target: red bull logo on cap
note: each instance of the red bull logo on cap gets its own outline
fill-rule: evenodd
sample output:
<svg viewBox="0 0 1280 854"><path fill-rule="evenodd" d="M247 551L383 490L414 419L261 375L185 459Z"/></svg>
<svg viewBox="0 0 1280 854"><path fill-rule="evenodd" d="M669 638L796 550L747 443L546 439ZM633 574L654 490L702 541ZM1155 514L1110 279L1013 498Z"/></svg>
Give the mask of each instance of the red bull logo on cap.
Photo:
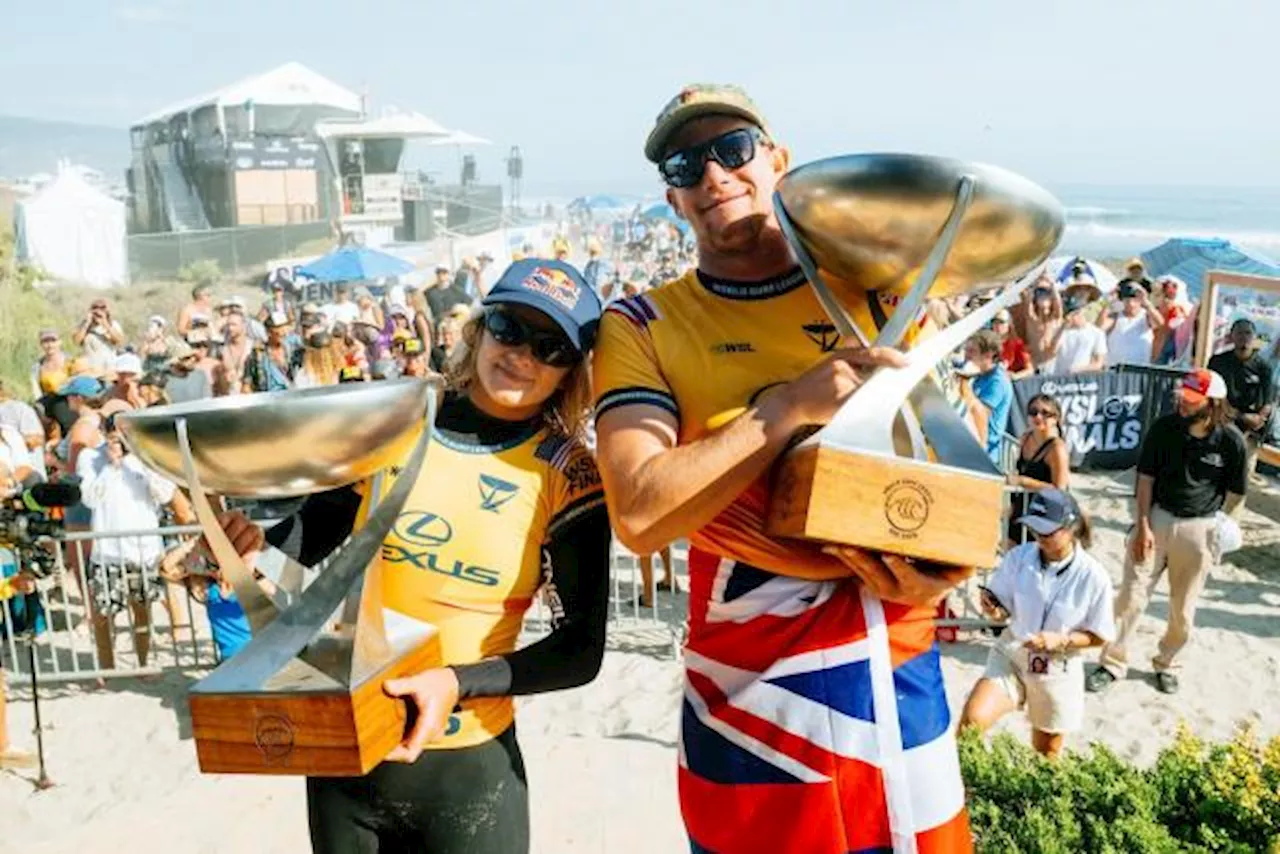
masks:
<svg viewBox="0 0 1280 854"><path fill-rule="evenodd" d="M557 302L568 310L572 311L578 302L578 290L571 278L563 270L547 267L536 267L521 283L523 287L544 295Z"/></svg>

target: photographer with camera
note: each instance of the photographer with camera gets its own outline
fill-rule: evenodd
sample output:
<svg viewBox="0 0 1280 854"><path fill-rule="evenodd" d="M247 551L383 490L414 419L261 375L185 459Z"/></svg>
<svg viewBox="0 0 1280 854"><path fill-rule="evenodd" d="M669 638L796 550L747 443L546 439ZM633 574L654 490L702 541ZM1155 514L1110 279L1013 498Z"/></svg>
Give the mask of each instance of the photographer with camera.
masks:
<svg viewBox="0 0 1280 854"><path fill-rule="evenodd" d="M76 471L80 478L83 504L91 510L91 528L95 535L120 531L152 529L159 524L161 506L170 506L178 525L196 521L185 495L173 483L151 472L129 453L112 416L104 422L105 443L81 453ZM109 670L114 667L113 625L116 614L128 608L139 666L146 666L150 645L151 603L159 598L165 586L156 572L166 549L158 533L127 537L102 537L95 543L86 572L88 591L92 601L93 629L101 668Z"/></svg>
<svg viewBox="0 0 1280 854"><path fill-rule="evenodd" d="M120 323L113 318L107 300L103 298L96 298L91 304L89 311L73 333L72 338L75 343L82 348L83 356L98 376L106 375L112 371L117 349L125 344L126 336Z"/></svg>

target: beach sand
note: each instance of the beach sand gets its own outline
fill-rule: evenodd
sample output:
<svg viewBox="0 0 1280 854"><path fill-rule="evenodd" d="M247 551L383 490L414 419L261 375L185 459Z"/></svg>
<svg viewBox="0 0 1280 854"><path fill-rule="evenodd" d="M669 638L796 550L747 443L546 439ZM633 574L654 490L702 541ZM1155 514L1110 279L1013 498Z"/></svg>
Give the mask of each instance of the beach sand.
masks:
<svg viewBox="0 0 1280 854"><path fill-rule="evenodd" d="M40 793L33 790L34 771L0 773L0 802L4 808L0 850L27 854L145 852L188 854L229 851L282 854L308 850L303 783L287 778L204 776L198 772L182 695L190 676L173 672L152 681L115 680L104 689L53 685L41 692L49 770L57 787ZM676 739L682 677L665 630L635 626L614 631L600 678L582 689L521 701L517 727L529 771L535 853L606 852L619 854L686 851L676 801ZM1075 748L1097 739L1135 761L1150 762L1182 718L1201 736L1223 740L1244 720L1256 721L1265 736L1280 729L1280 525L1250 511L1245 518L1246 547L1230 556L1210 580L1198 614L1196 634L1184 655L1183 692L1170 698L1153 689L1148 661L1163 628L1168 603L1162 584L1135 639L1133 673L1102 696L1088 696L1086 729L1070 740ZM1124 532L1129 523L1132 473L1114 476L1077 476L1076 489L1098 524L1096 553L1119 581ZM988 641L980 636L943 647L951 707L957 712L985 663ZM32 707L28 691L12 684L11 731L17 745L32 748ZM1000 726L1027 738L1026 721L1016 715ZM1280 509L1280 496L1272 494L1253 503L1273 513Z"/></svg>

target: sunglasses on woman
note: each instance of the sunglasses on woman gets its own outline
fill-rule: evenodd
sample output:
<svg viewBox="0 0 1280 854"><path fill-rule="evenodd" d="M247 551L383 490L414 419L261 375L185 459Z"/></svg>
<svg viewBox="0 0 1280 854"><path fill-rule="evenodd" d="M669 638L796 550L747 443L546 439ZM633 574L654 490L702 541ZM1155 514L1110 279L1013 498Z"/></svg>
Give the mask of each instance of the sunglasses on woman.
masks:
<svg viewBox="0 0 1280 854"><path fill-rule="evenodd" d="M702 143L672 152L659 163L659 170L665 182L673 188L688 188L697 185L704 177L706 161L713 159L726 170L736 170L751 162L755 158L757 141L764 141L764 134L758 128L742 128L733 130Z"/></svg>
<svg viewBox="0 0 1280 854"><path fill-rule="evenodd" d="M1041 416L1047 418L1057 418L1057 413L1046 408L1034 407L1028 410L1029 417L1033 417Z"/></svg>
<svg viewBox="0 0 1280 854"><path fill-rule="evenodd" d="M484 327L495 340L504 346L517 347L528 344L535 359L551 367L566 368L574 366L580 359L580 354L564 334L535 329L512 313L492 307L484 314Z"/></svg>

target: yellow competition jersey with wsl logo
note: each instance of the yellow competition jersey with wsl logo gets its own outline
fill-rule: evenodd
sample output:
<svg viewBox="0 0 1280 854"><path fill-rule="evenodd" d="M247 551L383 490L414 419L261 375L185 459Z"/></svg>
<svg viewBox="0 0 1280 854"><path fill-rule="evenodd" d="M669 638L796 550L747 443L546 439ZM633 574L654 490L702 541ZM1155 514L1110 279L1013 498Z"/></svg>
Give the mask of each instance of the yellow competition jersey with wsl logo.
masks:
<svg viewBox="0 0 1280 854"><path fill-rule="evenodd" d="M593 363L596 418L616 407L646 403L666 410L678 419L681 446L706 436L712 418L750 406L768 389L795 379L841 345L836 330L798 268L793 273L760 282L737 282L715 279L694 271L641 295L610 304L603 318ZM781 574L815 579L842 577L848 574L841 564L804 543L771 539L763 531L769 496L767 473L710 523L691 535L692 544L712 553ZM897 297L880 295L878 305L872 306L865 294L839 282L827 280L869 340L895 308ZM924 321L913 325L908 342L919 336Z"/></svg>
<svg viewBox="0 0 1280 854"><path fill-rule="evenodd" d="M514 651L525 613L544 580L543 545L559 528L591 509L603 506L603 494L595 464L583 444L553 436L539 426L535 426L497 446L464 442L439 429L435 430L421 473L392 530L383 543L382 564L386 606L431 623L439 628L444 664L467 664ZM514 720L511 698L464 699L461 712L451 715L444 739L430 747L447 749L477 745L502 733ZM380 486L384 494L394 483L394 471ZM367 497L359 518L367 513Z"/></svg>

